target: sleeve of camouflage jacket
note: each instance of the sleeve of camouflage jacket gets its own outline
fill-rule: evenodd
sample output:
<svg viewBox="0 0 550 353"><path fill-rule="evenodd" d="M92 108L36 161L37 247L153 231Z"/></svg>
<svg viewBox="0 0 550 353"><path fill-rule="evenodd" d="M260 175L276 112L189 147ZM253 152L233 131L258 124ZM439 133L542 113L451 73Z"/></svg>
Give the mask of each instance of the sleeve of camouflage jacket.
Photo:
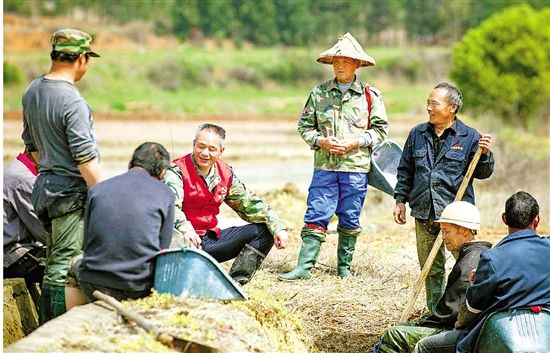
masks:
<svg viewBox="0 0 550 353"><path fill-rule="evenodd" d="M246 188L244 184L240 181L233 172L233 180L229 192L224 201L230 207L244 220L251 223L265 223L273 235L282 230L286 228L273 209L265 202L260 199L257 195Z"/></svg>
<svg viewBox="0 0 550 353"><path fill-rule="evenodd" d="M195 231L190 221L187 220L185 215L182 209L183 200L184 196L183 183L181 171L177 165L172 164L167 170L163 178L163 182L170 187L170 189L174 192L175 196L174 221L174 228L178 230L180 233L184 234L188 232L195 232Z"/></svg>
<svg viewBox="0 0 550 353"><path fill-rule="evenodd" d="M384 141L387 136L388 132L388 119L383 100L380 91L370 86L372 100L372 104L370 113L371 123L370 129L366 130L365 134L362 136L365 141L365 146L376 145Z"/></svg>
<svg viewBox="0 0 550 353"><path fill-rule="evenodd" d="M298 124L298 131L301 136L308 145L314 150L318 149L319 147L317 140L325 136L319 132L316 119L316 108L314 92L312 91L304 107L300 118Z"/></svg>

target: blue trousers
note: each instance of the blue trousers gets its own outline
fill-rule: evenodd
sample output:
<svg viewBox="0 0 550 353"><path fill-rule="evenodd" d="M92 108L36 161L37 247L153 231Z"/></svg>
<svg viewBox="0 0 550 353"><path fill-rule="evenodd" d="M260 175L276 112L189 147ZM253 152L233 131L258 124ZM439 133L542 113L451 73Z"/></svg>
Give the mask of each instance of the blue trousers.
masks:
<svg viewBox="0 0 550 353"><path fill-rule="evenodd" d="M305 225L313 225L325 229L327 228L330 220L335 213L338 218L338 227L349 230L360 229L360 223L359 219L366 195L367 190L368 174L356 172L344 172L320 170L314 170L307 201L307 209L304 218Z"/></svg>

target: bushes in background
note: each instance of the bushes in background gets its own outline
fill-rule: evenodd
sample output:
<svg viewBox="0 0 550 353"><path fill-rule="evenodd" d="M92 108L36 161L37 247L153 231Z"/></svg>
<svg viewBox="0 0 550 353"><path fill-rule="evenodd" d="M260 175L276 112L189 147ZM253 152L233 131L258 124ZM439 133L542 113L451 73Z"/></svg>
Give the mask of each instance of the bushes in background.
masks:
<svg viewBox="0 0 550 353"><path fill-rule="evenodd" d="M20 83L23 79L23 76L20 70L15 65L10 63L4 60L3 65L3 81L4 85L11 85Z"/></svg>
<svg viewBox="0 0 550 353"><path fill-rule="evenodd" d="M489 18L478 27L469 31L453 50L453 65L451 76L461 88L465 98L465 106L477 112L492 112L513 126L530 127L538 114L549 110L550 90L550 32L547 27L550 22L550 8L539 12L526 5L522 5L508 9Z"/></svg>

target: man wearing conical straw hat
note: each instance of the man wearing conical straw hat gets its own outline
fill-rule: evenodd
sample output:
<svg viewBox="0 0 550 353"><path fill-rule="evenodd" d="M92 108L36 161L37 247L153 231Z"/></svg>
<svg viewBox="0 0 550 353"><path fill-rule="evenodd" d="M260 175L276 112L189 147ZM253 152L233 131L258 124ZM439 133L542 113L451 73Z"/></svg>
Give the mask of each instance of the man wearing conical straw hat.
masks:
<svg viewBox="0 0 550 353"><path fill-rule="evenodd" d="M338 218L338 275L343 278L349 277L351 273L350 268L357 238L362 233L359 218L366 194L372 146L382 142L387 134L388 122L384 105L379 91L358 80L354 72L361 67L375 65L375 60L366 53L358 42L350 33L345 33L333 47L320 54L317 61L323 64L331 64L335 74L334 78L315 87L310 94L298 124L298 132L314 152L314 171L307 202L307 209L304 219L305 224L301 230L302 244L296 269L278 276L280 280L291 281L310 278L310 272L316 262L322 242L325 242L328 223L335 213Z"/></svg>

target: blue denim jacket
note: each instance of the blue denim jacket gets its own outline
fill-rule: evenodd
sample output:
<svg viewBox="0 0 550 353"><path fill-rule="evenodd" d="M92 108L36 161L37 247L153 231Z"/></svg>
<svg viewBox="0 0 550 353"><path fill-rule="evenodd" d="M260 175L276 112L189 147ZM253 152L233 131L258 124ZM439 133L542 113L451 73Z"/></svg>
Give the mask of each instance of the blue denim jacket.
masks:
<svg viewBox="0 0 550 353"><path fill-rule="evenodd" d="M416 126L411 130L405 144L398 168L397 183L394 193L395 202L409 203L412 217L425 220L429 218L432 205L435 212L435 219L439 219L444 208L454 200L469 165L477 149L480 134L457 118L456 123L456 133L448 136L438 156L433 155L433 135L428 129L428 123L423 123ZM473 178L484 179L492 175L494 168L494 158L492 152L482 154L462 200L475 204L473 185Z"/></svg>

